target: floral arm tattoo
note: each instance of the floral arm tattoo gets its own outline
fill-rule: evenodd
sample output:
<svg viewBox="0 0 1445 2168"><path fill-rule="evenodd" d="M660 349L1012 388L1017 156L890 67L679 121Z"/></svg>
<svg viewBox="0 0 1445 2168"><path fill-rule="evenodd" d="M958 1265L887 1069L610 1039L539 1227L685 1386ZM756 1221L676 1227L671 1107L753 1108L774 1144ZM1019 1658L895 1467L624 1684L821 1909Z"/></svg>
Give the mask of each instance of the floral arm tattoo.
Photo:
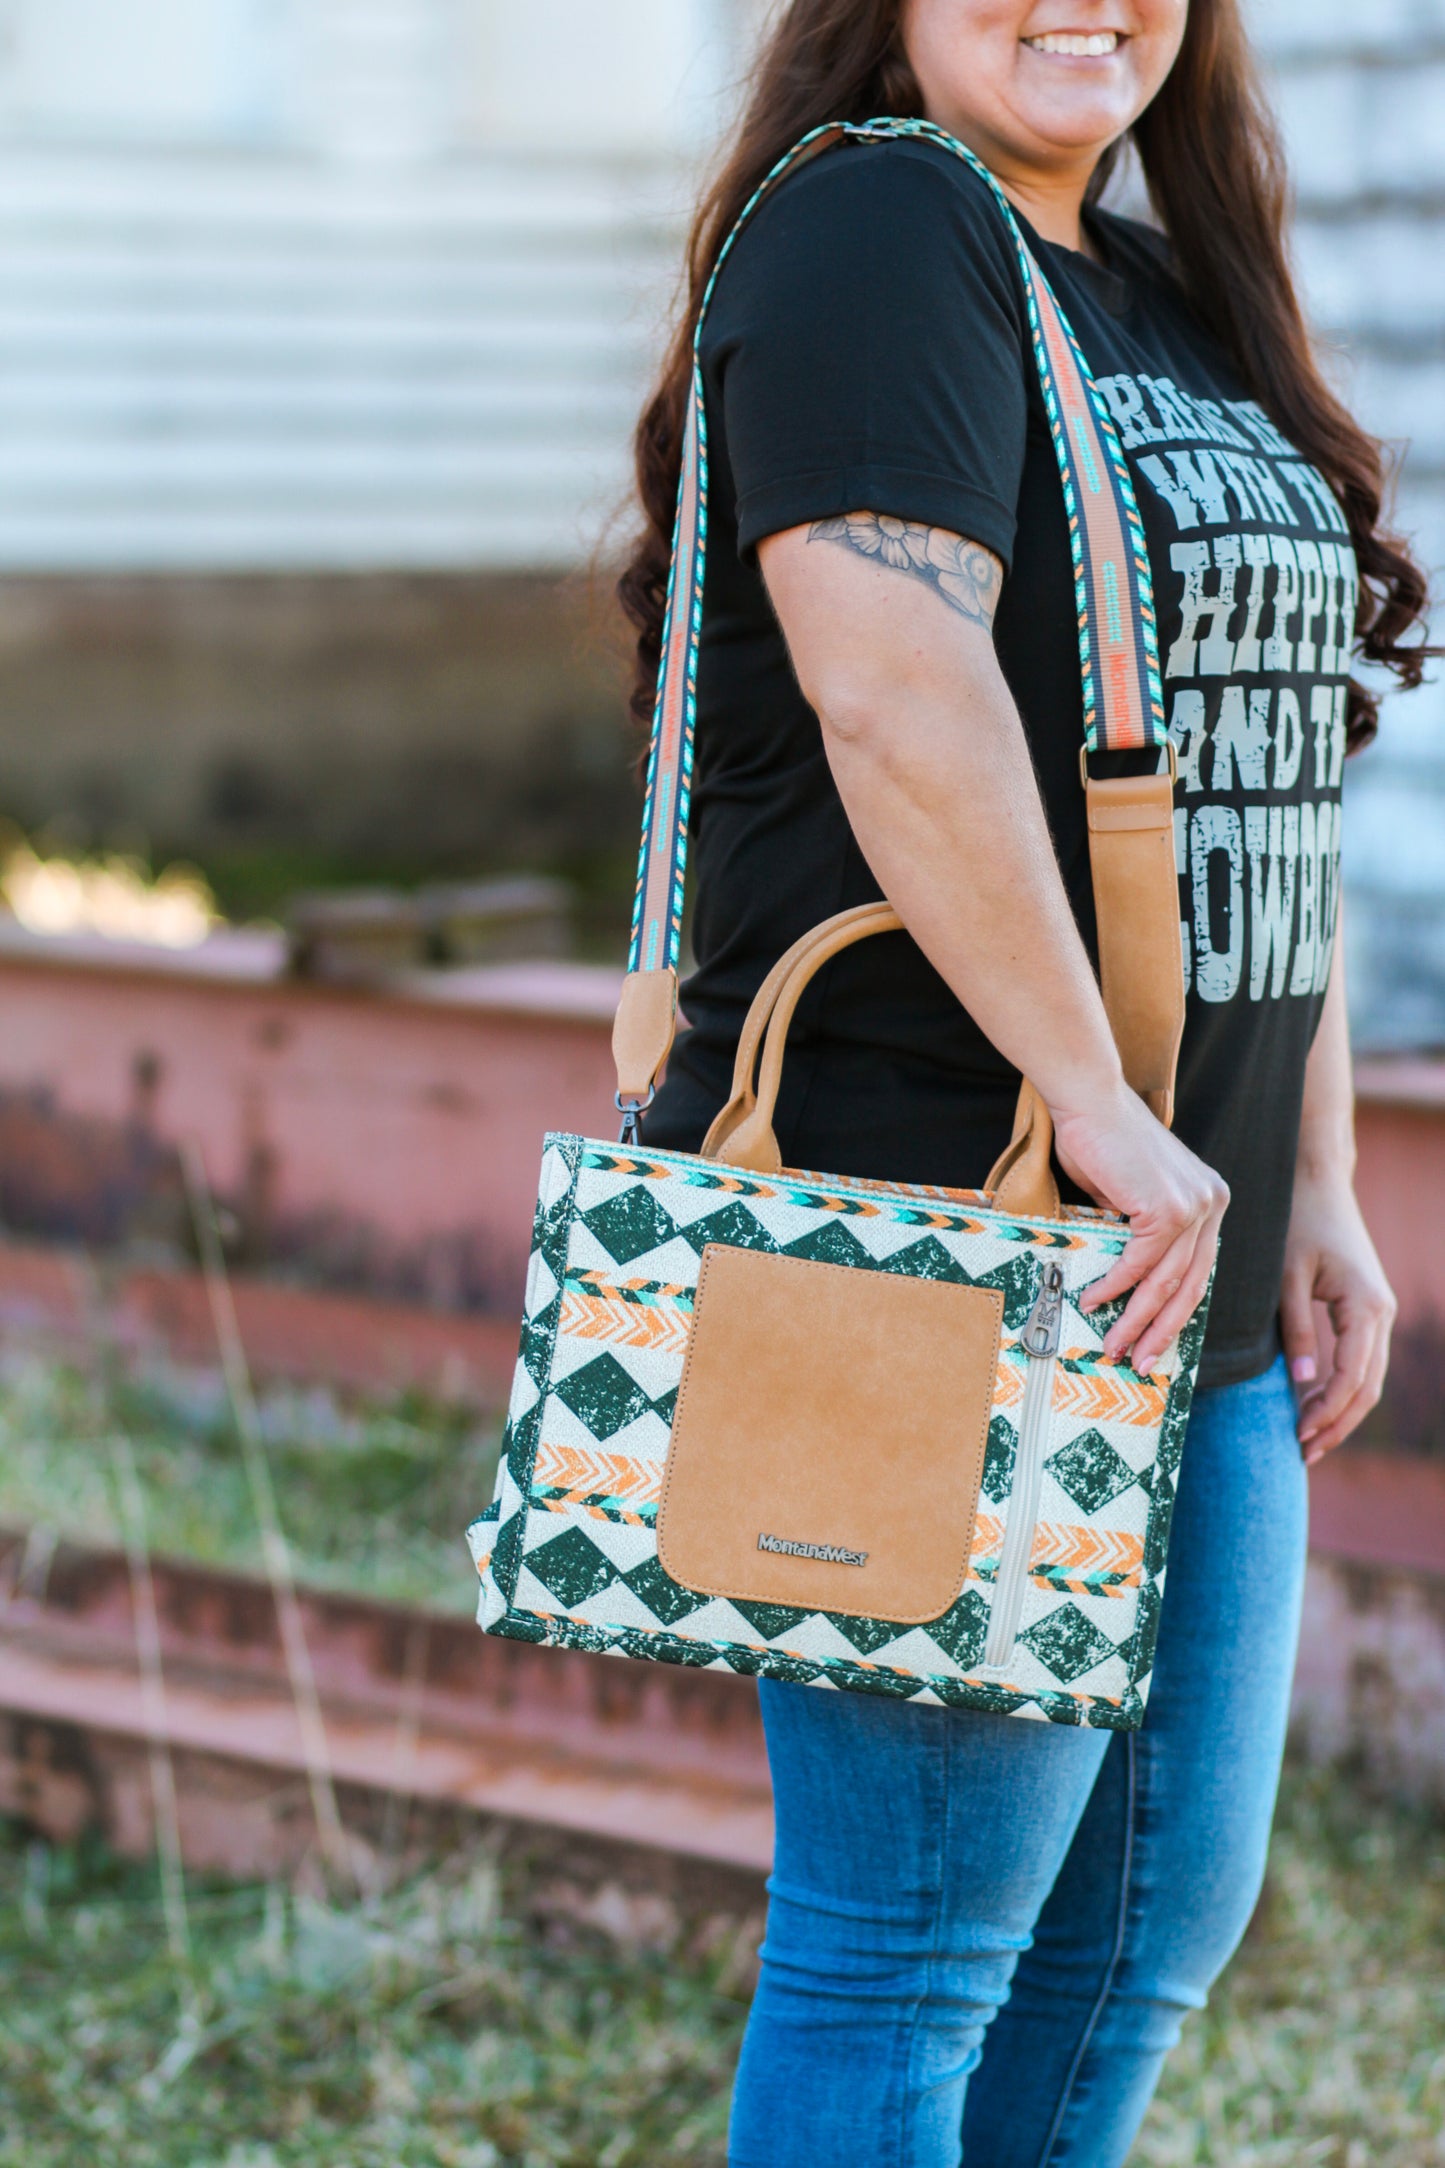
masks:
<svg viewBox="0 0 1445 2168"><path fill-rule="evenodd" d="M859 511L814 522L809 529L808 541L830 541L901 571L935 589L955 611L990 632L1002 582L1002 565L996 556L979 544L943 529L868 511Z"/></svg>

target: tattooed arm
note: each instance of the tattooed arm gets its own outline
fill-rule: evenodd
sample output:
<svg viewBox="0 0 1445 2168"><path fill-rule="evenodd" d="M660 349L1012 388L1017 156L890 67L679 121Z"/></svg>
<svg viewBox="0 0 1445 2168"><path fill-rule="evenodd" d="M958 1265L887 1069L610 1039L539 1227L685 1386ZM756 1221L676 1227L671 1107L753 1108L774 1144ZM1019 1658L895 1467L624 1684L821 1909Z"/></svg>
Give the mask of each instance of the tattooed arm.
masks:
<svg viewBox="0 0 1445 2168"><path fill-rule="evenodd" d="M942 529L869 512L859 512L815 522L808 530L809 542L828 541L902 572L934 590L964 618L990 632L1002 582L1002 566L995 555L978 544Z"/></svg>
<svg viewBox="0 0 1445 2168"><path fill-rule="evenodd" d="M1131 1216L1131 1242L1105 1284L1110 1294L1134 1291L1106 1344L1113 1355L1134 1347L1136 1364L1147 1368L1195 1308L1207 1283L1228 1192L1221 1181L1157 1122L1124 1081L1098 988L1060 876L1021 721L994 652L991 630L1004 574L995 554L955 532L863 509L766 538L758 555L803 691L818 714L830 764L855 834L875 876L915 939L994 1045L1033 1081L1054 1116L1060 1160L1088 1191Z"/></svg>

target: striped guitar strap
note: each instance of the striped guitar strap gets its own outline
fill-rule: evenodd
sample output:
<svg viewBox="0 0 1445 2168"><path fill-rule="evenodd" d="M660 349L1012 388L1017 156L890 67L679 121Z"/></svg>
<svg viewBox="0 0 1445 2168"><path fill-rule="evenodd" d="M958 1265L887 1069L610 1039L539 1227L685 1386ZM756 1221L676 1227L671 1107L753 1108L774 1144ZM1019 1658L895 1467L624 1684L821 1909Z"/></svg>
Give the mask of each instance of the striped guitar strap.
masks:
<svg viewBox="0 0 1445 2168"><path fill-rule="evenodd" d="M1021 274L1033 351L1064 494L1072 554L1083 699L1084 741L1081 750L1104 1000L1128 1079L1166 1123L1171 1117L1173 1082L1184 1007L1173 823L1174 752L1165 723L1150 569L1135 495L1112 417L1090 374L1078 342L996 179L967 146L927 121L883 118L860 124L831 124L812 131L775 165L749 200L720 250L704 293L696 327L628 962L613 1038L624 1141L633 1141L672 1043L675 1025L707 533L707 431L700 349L703 324L719 276L739 234L764 198L802 164L842 142L910 138L932 143L965 161L988 187L1011 235ZM1152 750L1166 756L1160 773L1099 779L1090 774L1091 754Z"/></svg>

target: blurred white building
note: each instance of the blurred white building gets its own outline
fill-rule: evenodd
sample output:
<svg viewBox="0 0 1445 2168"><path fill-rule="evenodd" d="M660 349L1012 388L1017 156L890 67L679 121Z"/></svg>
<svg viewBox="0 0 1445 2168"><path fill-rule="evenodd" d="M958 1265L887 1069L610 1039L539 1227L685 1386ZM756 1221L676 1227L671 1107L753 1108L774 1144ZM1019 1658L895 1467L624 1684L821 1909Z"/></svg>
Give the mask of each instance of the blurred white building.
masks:
<svg viewBox="0 0 1445 2168"><path fill-rule="evenodd" d="M625 442L675 267L679 212L737 71L760 0L0 0L0 570L30 576L551 570L579 561L624 485ZM1299 252L1316 316L1365 419L1408 448L1401 511L1433 564L1445 564L1445 0L1251 0L1282 104L1299 187ZM1445 1043L1445 687L1390 711L1382 745L1355 769L1347 843L1359 1030L1368 1043Z"/></svg>
<svg viewBox="0 0 1445 2168"><path fill-rule="evenodd" d="M1445 577L1445 0L1252 0L1251 15L1277 85L1298 194L1297 251L1315 321L1334 350L1337 374L1363 419L1402 453L1399 519L1439 578ZM1386 708L1379 744L1352 766L1344 839L1356 1036L1374 1046L1445 1045L1445 666L1436 665L1433 684Z"/></svg>
<svg viewBox="0 0 1445 2168"><path fill-rule="evenodd" d="M684 164L714 128L718 89L735 67L730 0L173 0L0 0L0 565L27 571L545 566L577 558L589 512L618 489L624 441L652 334Z"/></svg>

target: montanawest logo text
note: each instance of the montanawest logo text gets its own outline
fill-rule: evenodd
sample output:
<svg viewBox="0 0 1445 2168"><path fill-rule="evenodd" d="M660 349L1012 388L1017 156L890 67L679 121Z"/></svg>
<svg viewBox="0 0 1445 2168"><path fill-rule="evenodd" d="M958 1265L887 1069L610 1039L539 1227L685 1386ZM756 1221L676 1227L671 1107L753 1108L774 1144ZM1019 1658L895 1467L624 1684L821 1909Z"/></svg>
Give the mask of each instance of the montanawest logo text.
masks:
<svg viewBox="0 0 1445 2168"><path fill-rule="evenodd" d="M775 1553L853 1566L864 1566L869 1554L865 1551L855 1551L839 1546L795 1541L764 1533L759 1535L757 1545L760 1551Z"/></svg>

